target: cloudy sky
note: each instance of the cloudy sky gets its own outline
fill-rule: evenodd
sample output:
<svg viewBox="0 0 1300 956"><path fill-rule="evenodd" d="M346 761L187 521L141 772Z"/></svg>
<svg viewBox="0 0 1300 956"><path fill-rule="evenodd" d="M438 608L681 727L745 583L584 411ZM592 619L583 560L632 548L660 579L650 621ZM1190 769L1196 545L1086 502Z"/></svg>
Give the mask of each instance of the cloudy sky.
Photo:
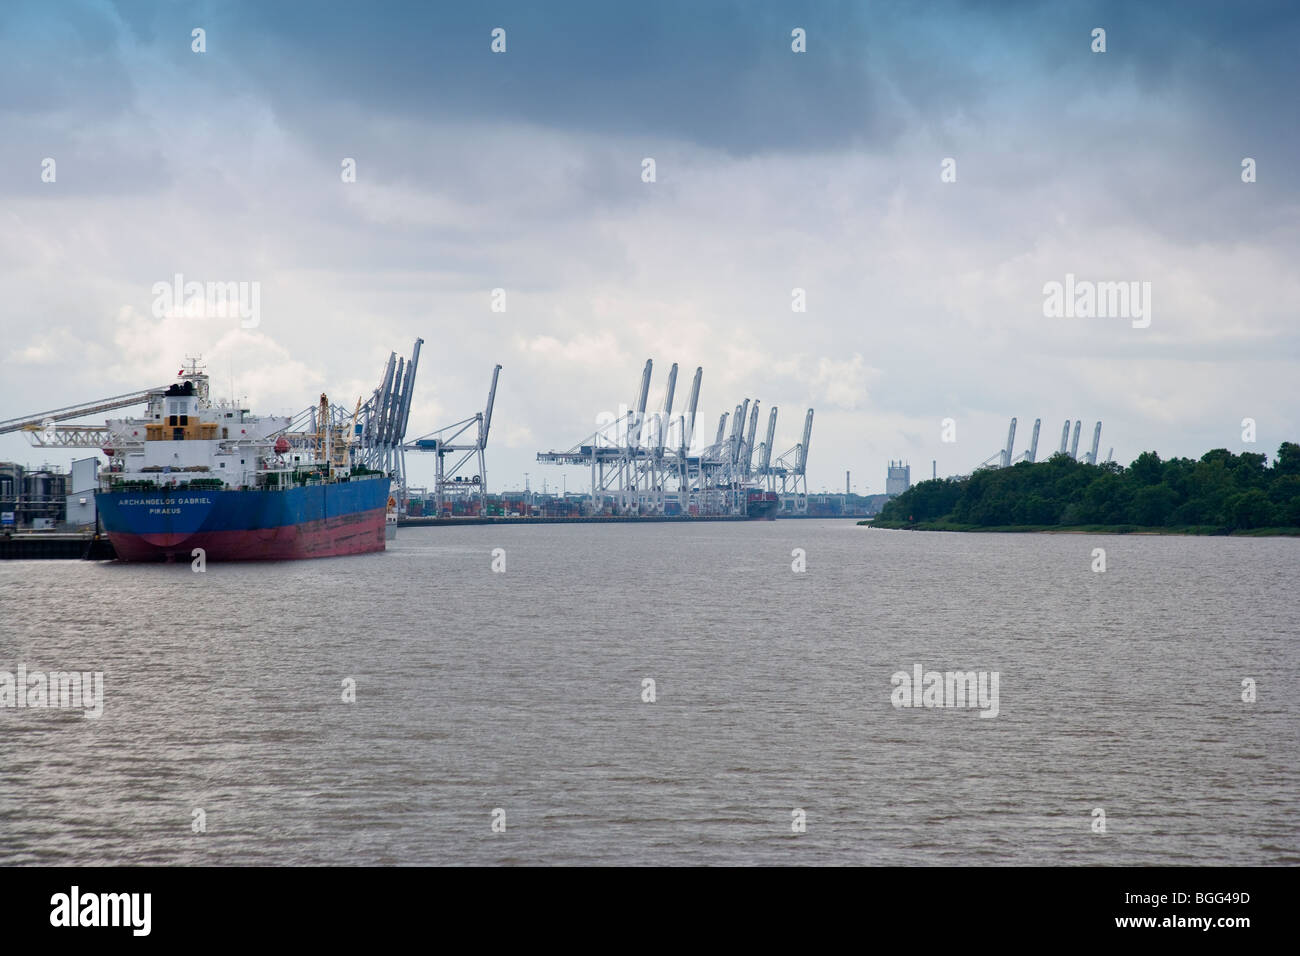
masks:
<svg viewBox="0 0 1300 956"><path fill-rule="evenodd" d="M806 407L817 408L809 466L811 487L882 492L888 458L910 459L914 475L965 473L1001 448L1010 416L1020 418L1019 452L1036 417L1044 419L1040 452L1055 448L1063 419L1104 420L1101 448L1125 464L1143 450L1196 457L1213 446L1269 452L1298 437L1300 204L1297 189L1300 16L1293 4L585 2L558 3L4 2L0 22L0 419L170 381L185 354L203 354L220 395L234 391L261 412L297 411L324 391L347 406L375 387L388 353L426 339L408 436L423 434L482 408L492 365L503 366L488 464L493 486L560 481L562 470L535 463L537 450L568 448L594 431L596 416L633 401L645 358L657 363L651 401L661 396L670 364L681 364L679 395L702 365L701 428L711 438L719 414L749 397L779 406L778 451L796 443ZM154 316L154 284L180 274L188 280L259 283L260 321ZM1044 317L1044 284L1066 278L1151 283L1151 319ZM0 437L0 459L37 463L43 455L15 436ZM432 461L414 460L412 483L432 479ZM1244 417L1258 421L1258 445L1242 444ZM957 442L941 442L942 419L956 419ZM792 29L806 30L806 53L792 52ZM492 312L492 289L506 289L506 312ZM805 289L807 312L792 312L792 289ZM944 158L955 159L956 182L940 181ZM1245 157L1255 160L1257 182L1241 181ZM506 52L491 52L496 27L506 30ZM1095 27L1105 28L1106 52L1092 52ZM194 28L205 30L206 53L192 51ZM642 181L644 158L655 159L656 182ZM356 160L356 182L342 181L346 158Z"/></svg>

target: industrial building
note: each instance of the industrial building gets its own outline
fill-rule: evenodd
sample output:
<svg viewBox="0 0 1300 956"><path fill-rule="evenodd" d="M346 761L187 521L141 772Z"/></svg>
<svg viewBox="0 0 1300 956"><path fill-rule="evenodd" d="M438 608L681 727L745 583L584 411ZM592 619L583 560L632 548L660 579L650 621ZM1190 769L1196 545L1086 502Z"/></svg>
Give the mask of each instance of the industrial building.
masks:
<svg viewBox="0 0 1300 956"><path fill-rule="evenodd" d="M66 497L65 520L67 525L72 528L88 528L96 525L96 508L94 495L98 484L98 475L99 461L95 458L73 460Z"/></svg>
<svg viewBox="0 0 1300 956"><path fill-rule="evenodd" d="M910 474L910 465L901 461L895 462L891 460L888 465L886 485L886 494L892 497L903 494L911 487Z"/></svg>
<svg viewBox="0 0 1300 956"><path fill-rule="evenodd" d="M69 476L47 464L35 469L27 469L13 462L0 462L0 530L40 530L51 529L63 523L66 514Z"/></svg>

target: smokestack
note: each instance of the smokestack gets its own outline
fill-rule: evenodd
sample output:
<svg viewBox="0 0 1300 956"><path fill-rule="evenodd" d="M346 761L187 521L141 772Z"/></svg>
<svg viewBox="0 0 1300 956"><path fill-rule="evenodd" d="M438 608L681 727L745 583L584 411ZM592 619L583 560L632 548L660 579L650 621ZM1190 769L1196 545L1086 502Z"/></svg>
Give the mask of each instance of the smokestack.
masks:
<svg viewBox="0 0 1300 956"><path fill-rule="evenodd" d="M937 460L932 460L932 479L937 479Z"/></svg>
<svg viewBox="0 0 1300 956"><path fill-rule="evenodd" d="M846 496L851 494L850 476L850 472L846 470Z"/></svg>

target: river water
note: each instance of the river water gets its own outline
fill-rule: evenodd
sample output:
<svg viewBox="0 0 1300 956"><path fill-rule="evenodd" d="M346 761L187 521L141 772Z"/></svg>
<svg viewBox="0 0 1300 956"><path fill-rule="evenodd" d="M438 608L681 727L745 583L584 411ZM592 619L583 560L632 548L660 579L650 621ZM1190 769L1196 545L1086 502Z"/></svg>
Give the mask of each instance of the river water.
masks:
<svg viewBox="0 0 1300 956"><path fill-rule="evenodd" d="M405 528L384 554L272 564L142 566L75 562L0 562L0 670L103 672L103 716L70 709L0 707L0 864L1300 864L1300 596L1300 540L1073 535L946 534L871 530L844 520L739 523ZM998 673L997 714L970 707L896 707L893 674L921 670ZM1106 572L1094 572L1093 548L1105 548Z"/></svg>

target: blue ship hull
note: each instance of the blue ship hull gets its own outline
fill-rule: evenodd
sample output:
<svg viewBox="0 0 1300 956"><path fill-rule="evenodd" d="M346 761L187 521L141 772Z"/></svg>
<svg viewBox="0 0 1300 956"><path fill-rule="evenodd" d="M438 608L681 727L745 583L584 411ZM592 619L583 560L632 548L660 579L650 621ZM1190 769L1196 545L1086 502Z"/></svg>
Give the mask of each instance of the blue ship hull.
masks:
<svg viewBox="0 0 1300 956"><path fill-rule="evenodd" d="M388 478L371 478L274 490L201 490L161 487L137 491L97 492L96 502L100 520L120 559L128 561L190 560L194 549L203 549L206 561L296 559L384 551L384 528L390 485Z"/></svg>

